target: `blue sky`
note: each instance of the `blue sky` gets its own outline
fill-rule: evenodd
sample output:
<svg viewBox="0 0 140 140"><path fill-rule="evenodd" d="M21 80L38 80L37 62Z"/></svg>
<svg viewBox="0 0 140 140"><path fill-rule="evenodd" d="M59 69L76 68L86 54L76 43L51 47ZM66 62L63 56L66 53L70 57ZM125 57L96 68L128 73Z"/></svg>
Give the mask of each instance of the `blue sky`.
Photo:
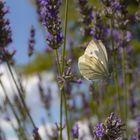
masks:
<svg viewBox="0 0 140 140"><path fill-rule="evenodd" d="M12 29L13 38L13 42L10 46L10 48L15 48L17 51L14 58L15 58L17 64L23 64L27 63L29 59L28 58L27 53L28 41L30 29L32 25L36 28L36 47L35 45L36 50L44 50L45 48L45 44L44 37L41 26L40 25L37 20L37 16L35 7L34 7L30 1L31 0L6 0L6 4L10 9L10 13L7 15L10 20L11 25Z"/></svg>

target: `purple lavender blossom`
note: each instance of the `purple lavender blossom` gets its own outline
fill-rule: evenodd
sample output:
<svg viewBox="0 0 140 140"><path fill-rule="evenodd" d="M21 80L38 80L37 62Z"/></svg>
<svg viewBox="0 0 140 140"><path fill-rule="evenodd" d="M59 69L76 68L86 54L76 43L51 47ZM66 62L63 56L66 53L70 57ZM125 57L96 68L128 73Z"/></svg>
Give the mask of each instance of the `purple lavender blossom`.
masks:
<svg viewBox="0 0 140 140"><path fill-rule="evenodd" d="M78 140L79 134L79 127L77 123L75 124L74 125L71 131L72 135L73 138L77 138Z"/></svg>
<svg viewBox="0 0 140 140"><path fill-rule="evenodd" d="M122 140L122 136L121 138L122 133L124 130L123 125L124 127L124 125L119 117L118 116L117 117L115 113L111 113L109 117L106 119L105 123L99 123L96 125L94 133L95 133L97 139L100 138L101 138L101 140L107 139L108 140L108 139L113 140Z"/></svg>
<svg viewBox="0 0 140 140"><path fill-rule="evenodd" d="M140 125L140 116L139 116L137 117L136 118L137 124Z"/></svg>
<svg viewBox="0 0 140 140"><path fill-rule="evenodd" d="M35 38L35 28L32 26L30 30L30 36L28 44L28 55L29 57L32 56L33 52L34 52Z"/></svg>
<svg viewBox="0 0 140 140"><path fill-rule="evenodd" d="M123 131L124 131L124 127L123 129L124 125L119 117L113 112L113 114L112 112L108 118L107 118L105 122L106 130L106 136L107 134L110 138L115 139L121 136Z"/></svg>
<svg viewBox="0 0 140 140"><path fill-rule="evenodd" d="M136 137L140 139L140 116L136 117L136 119L137 125L134 131L136 136Z"/></svg>
<svg viewBox="0 0 140 140"><path fill-rule="evenodd" d="M47 40L48 44L48 46L52 48L52 49L56 49L60 47L63 42L63 36L62 31L61 22L60 18L58 14L59 14L59 10L62 3L62 1L60 0L53 0L55 1L49 0L39 0L39 12L41 21L43 26L47 29L48 33L46 40Z"/></svg>
<svg viewBox="0 0 140 140"><path fill-rule="evenodd" d="M95 9L96 11L94 15L93 25L90 31L90 35L96 40L102 40L106 45L106 41L108 37L108 31L109 31L107 26L105 25L104 25L101 13L99 13L101 12Z"/></svg>
<svg viewBox="0 0 140 140"><path fill-rule="evenodd" d="M9 20L5 18L5 15L9 12L8 8L5 7L5 2L1 1L0 2L0 49L5 49L3 48L7 47L8 44L12 42L11 34L12 36L11 31L10 24Z"/></svg>
<svg viewBox="0 0 140 140"><path fill-rule="evenodd" d="M81 22L83 25L84 27L80 30L83 32L84 36L89 36L91 31L92 21L94 17L93 10L93 8L92 7L88 5L88 1L86 0L77 0L77 4L81 15L82 17L81 18Z"/></svg>
<svg viewBox="0 0 140 140"><path fill-rule="evenodd" d="M119 1L113 1L112 0L111 5L113 12L117 12L116 11L121 9L123 7L121 6Z"/></svg>
<svg viewBox="0 0 140 140"><path fill-rule="evenodd" d="M34 140L41 140L40 136L38 132L39 129L38 128L34 128L33 131L33 136Z"/></svg>
<svg viewBox="0 0 140 140"><path fill-rule="evenodd" d="M0 63L7 61L9 64L13 65L15 63L13 57L15 55L16 51L13 47L13 50L11 51L9 51L8 48L5 48L1 51L0 56Z"/></svg>
<svg viewBox="0 0 140 140"><path fill-rule="evenodd" d="M133 136L129 139L132 140L137 140L135 136Z"/></svg>
<svg viewBox="0 0 140 140"><path fill-rule="evenodd" d="M121 38L119 30L115 29L112 30L112 35L115 41L118 42ZM111 34L110 33L110 35L111 35Z"/></svg>
<svg viewBox="0 0 140 140"><path fill-rule="evenodd" d="M95 129L95 133L98 138L102 138L104 136L105 132L105 130L102 123L97 123Z"/></svg>
<svg viewBox="0 0 140 140"><path fill-rule="evenodd" d="M128 43L131 39L132 37L132 35L130 31L126 31L126 33L125 38Z"/></svg>
<svg viewBox="0 0 140 140"><path fill-rule="evenodd" d="M10 63L14 63L13 62L12 58L15 52L10 53L7 48L8 46L12 41L12 34L10 24L9 19L6 19L5 17L6 15L9 11L7 7L6 8L5 3L4 1L0 1L0 60L1 62L5 61L9 61Z"/></svg>
<svg viewBox="0 0 140 140"><path fill-rule="evenodd" d="M130 140L139 140L140 138L140 116L136 117L136 123L137 123L135 128L134 129L134 133L131 138Z"/></svg>
<svg viewBox="0 0 140 140"><path fill-rule="evenodd" d="M76 80L77 85L78 84L82 84L82 80L81 79L77 79L79 80Z"/></svg>

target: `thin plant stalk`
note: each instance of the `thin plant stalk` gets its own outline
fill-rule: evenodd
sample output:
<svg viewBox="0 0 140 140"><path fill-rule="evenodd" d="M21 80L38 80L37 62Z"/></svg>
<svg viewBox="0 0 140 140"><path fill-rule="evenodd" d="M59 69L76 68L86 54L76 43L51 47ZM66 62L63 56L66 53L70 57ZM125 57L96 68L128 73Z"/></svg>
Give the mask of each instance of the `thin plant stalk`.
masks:
<svg viewBox="0 0 140 140"><path fill-rule="evenodd" d="M19 88L13 73L10 65L8 61L7 60L7 65L10 73L12 77L14 83L19 94L19 96L21 100L25 110L32 124L32 125L34 128L35 130L37 128L30 114L27 106L24 99L23 94L21 89ZM39 135L39 140L41 140L41 138Z"/></svg>
<svg viewBox="0 0 140 140"><path fill-rule="evenodd" d="M99 95L99 102L100 114L99 121L101 121L101 116L103 116L103 112L101 111L105 108L103 108L104 106L103 105L104 91L105 91L104 88L104 81L101 81L101 83L98 83Z"/></svg>
<svg viewBox="0 0 140 140"><path fill-rule="evenodd" d="M14 115L19 125L20 125L20 121L16 112L9 98L7 93L1 80L0 78L0 84L4 93L9 104Z"/></svg>
<svg viewBox="0 0 140 140"><path fill-rule="evenodd" d="M25 133L23 132L23 128L22 128L20 120L11 102L9 98L6 90L0 78L0 84L5 95L9 105L18 123L19 127L20 130L21 128L22 132L21 137L25 139L23 140L27 140ZM11 124L12 126L16 133L17 133L17 132L12 123ZM17 134L18 136L19 138L19 134Z"/></svg>
<svg viewBox="0 0 140 140"><path fill-rule="evenodd" d="M60 131L59 140L62 140L62 126L63 112L63 95L61 91L60 93ZM58 73L61 75L62 74L61 69L60 63L59 60L58 49L56 49L55 54L56 56L56 60L58 69Z"/></svg>
<svg viewBox="0 0 140 140"><path fill-rule="evenodd" d="M59 60L59 58L58 49L55 50L56 59L58 70L59 75L63 74L62 73L61 70L61 66Z"/></svg>
<svg viewBox="0 0 140 140"><path fill-rule="evenodd" d="M128 106L127 102L128 98L128 94L127 83L128 83L126 74L125 63L126 55L125 50L122 46L122 53L121 57L122 65L122 71L123 85L123 91L125 103L124 107L125 105L125 113L124 117L126 128L126 137L128 135L127 132L128 134L127 127L128 113ZM124 38L124 33L122 30L122 34L123 36L122 37Z"/></svg>
<svg viewBox="0 0 140 140"><path fill-rule="evenodd" d="M98 92L99 95L98 102L97 102L99 110L98 108L97 110L98 120L100 123L101 119L102 113L101 115L102 109L102 94L101 87L102 89L101 85L102 87L102 83L100 84L99 82L97 85L98 90L99 94Z"/></svg>
<svg viewBox="0 0 140 140"><path fill-rule="evenodd" d="M123 88L125 99L125 121L126 125L125 123L126 127L126 135L127 133L127 124L128 114L128 110L127 112L128 108L127 102L128 98L128 93L126 85L127 83L125 71L125 51L123 47L122 49L122 70L123 84Z"/></svg>
<svg viewBox="0 0 140 140"><path fill-rule="evenodd" d="M25 109L28 116L34 128L36 128L36 126L29 112L26 104L24 99L22 95L22 92L18 86L18 85L16 81L13 73L11 67L9 63L7 62L8 69L12 77L14 83L16 87L19 94L19 96Z"/></svg>
<svg viewBox="0 0 140 140"><path fill-rule="evenodd" d="M67 28L68 14L68 0L66 0L65 3L65 13L64 26L64 45L62 51L62 73L64 71L65 63L65 58L66 48L66 44L67 32Z"/></svg>
<svg viewBox="0 0 140 140"><path fill-rule="evenodd" d="M17 129L11 121L10 122L11 126L15 132L19 140L28 140L28 139L25 133L24 134L24 130L23 127L19 126Z"/></svg>
<svg viewBox="0 0 140 140"><path fill-rule="evenodd" d="M113 52L113 56L114 66L113 74L115 85L116 90L118 98L118 107L117 107L120 114L121 116L121 102L120 98L121 96L120 95L118 83L117 72L117 59L114 49L115 51L115 47L113 39L113 20L111 17L110 22L111 36L111 43Z"/></svg>
<svg viewBox="0 0 140 140"><path fill-rule="evenodd" d="M20 133L19 135L19 131L21 128L20 126L17 130L17 128L15 128L14 124L10 121L11 126L14 131L15 131L16 135L18 138L19 139L26 140L28 139L24 139L24 138L23 134L22 137Z"/></svg>
<svg viewBox="0 0 140 140"><path fill-rule="evenodd" d="M67 139L70 140L70 127L68 117L68 111L67 102L66 95L63 87L62 94L63 92L63 98L64 96L63 100L64 98L64 106L65 110L64 108L65 112L66 119L67 131Z"/></svg>
<svg viewBox="0 0 140 140"><path fill-rule="evenodd" d="M67 32L67 28L68 14L68 0L66 0L65 3L65 12L64 27L64 45L62 51L62 74L63 74L65 66L65 60L66 46ZM68 118L68 114L67 101L65 93L64 88L61 90L61 94L63 94L64 103L65 115L66 119L67 131L67 136L68 140L70 140L70 131Z"/></svg>
<svg viewBox="0 0 140 140"><path fill-rule="evenodd" d="M60 95L61 93L60 98L60 138L59 136L60 140L62 140L62 131L63 125L62 127L63 114L63 93L61 91Z"/></svg>

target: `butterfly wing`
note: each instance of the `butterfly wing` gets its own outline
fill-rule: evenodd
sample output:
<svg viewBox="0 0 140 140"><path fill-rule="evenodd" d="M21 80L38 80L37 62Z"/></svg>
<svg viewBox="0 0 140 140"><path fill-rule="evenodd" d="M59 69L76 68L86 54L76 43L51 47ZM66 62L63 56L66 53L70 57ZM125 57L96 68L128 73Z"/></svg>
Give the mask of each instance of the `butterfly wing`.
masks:
<svg viewBox="0 0 140 140"><path fill-rule="evenodd" d="M97 40L97 45L98 43L101 48L103 52L107 62L108 60L108 58L106 49L101 40L99 40L98 42Z"/></svg>
<svg viewBox="0 0 140 140"><path fill-rule="evenodd" d="M101 57L101 61L103 61L103 63L106 68L107 71L108 69L108 58L106 49L101 40L97 41L95 41L100 51Z"/></svg>
<svg viewBox="0 0 140 140"><path fill-rule="evenodd" d="M79 58L78 64L81 75L82 74L85 79L90 80L100 80L104 79L105 75L104 71L104 67L103 65L99 60L92 56L89 56L85 54L83 55Z"/></svg>
<svg viewBox="0 0 140 140"><path fill-rule="evenodd" d="M93 57L99 60L104 66L107 72L108 72L108 58L105 46L103 44L100 40L97 41L91 40L88 45L86 49L84 54L89 55L87 56Z"/></svg>

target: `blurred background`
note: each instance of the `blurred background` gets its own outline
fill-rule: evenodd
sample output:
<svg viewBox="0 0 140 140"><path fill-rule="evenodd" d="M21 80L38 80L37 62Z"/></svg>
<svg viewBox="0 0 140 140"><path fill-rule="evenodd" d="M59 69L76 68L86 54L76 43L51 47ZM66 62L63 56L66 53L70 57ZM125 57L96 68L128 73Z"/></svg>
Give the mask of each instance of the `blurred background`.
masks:
<svg viewBox="0 0 140 140"><path fill-rule="evenodd" d="M15 78L23 88L25 100L31 115L36 124L39 129L39 132L43 140L53 140L57 135L57 126L60 120L59 116L60 110L59 106L60 102L58 85L56 81L57 74L56 61L54 51L47 45L46 40L47 31L42 25L39 19L37 2L34 0L22 0L18 1L14 0L6 0L6 4L8 7L10 12L5 16L10 20L10 24L12 29L12 36L13 40L8 49L17 51L13 57L14 61L13 71ZM117 97L113 82L107 83L93 83L82 78L79 72L77 64L78 57L83 54L86 45L92 37L88 36L83 36L81 26L81 19L76 0L69 1L68 25L67 34L67 47L66 51L67 59L72 59L72 70L78 81L71 83L67 83L66 90L67 88L67 101L71 123L71 128L74 123L78 122L80 129L80 138L78 139L88 140L92 139L90 135L90 125L91 123L95 125L98 121L103 121L108 117L110 113L116 110L117 102L116 104ZM127 85L129 97L127 102L128 110L128 130L130 133L129 139L133 134L133 130L136 126L135 118L140 115L140 61L139 63L140 55L140 22L131 22L128 27L129 30L132 34L132 38L129 44L132 46L128 55L128 63L130 62L131 69L128 73L128 81ZM7 67L3 62L0 67L1 80L8 95L8 98L14 107L19 119L22 123L22 127L24 134L28 138L23 138L23 140L32 139L32 133L33 129L27 117L24 109L19 100L17 90L8 71ZM20 139L18 135L20 132L19 125L17 119L13 113L3 89L1 85L0 90L0 140L16 140ZM139 10L139 1L128 0L129 4L127 9L132 15ZM32 28L35 33L35 42L33 55L29 56L29 41ZM125 112L123 107L125 98L123 95L123 83L122 79L118 77L119 86L119 90L122 95L121 100L123 119ZM98 9L102 9L100 1L94 0L89 0L88 4ZM62 29L64 26L64 10L65 2L63 2L60 11L60 16L62 20ZM120 67L118 64L118 72L121 76ZM65 130L64 128L64 140L65 138ZM108 55L111 55L108 49ZM112 73L112 69L110 68ZM64 123L65 119L63 119Z"/></svg>

